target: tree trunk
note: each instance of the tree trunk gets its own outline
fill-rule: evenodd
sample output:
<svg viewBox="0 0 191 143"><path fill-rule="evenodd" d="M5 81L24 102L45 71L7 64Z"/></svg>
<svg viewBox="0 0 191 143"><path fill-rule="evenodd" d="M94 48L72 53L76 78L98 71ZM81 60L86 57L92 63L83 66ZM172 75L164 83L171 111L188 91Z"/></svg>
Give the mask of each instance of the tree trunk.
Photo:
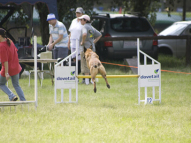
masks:
<svg viewBox="0 0 191 143"><path fill-rule="evenodd" d="M183 15L182 20L185 21L186 19L186 0L183 0Z"/></svg>
<svg viewBox="0 0 191 143"><path fill-rule="evenodd" d="M47 5L44 3L39 2L39 3L36 4L36 7L39 13L40 20L40 24L39 27L40 25L41 36L42 44L44 45L48 44L49 38L49 26L47 21L45 20L47 20L47 16L49 13Z"/></svg>

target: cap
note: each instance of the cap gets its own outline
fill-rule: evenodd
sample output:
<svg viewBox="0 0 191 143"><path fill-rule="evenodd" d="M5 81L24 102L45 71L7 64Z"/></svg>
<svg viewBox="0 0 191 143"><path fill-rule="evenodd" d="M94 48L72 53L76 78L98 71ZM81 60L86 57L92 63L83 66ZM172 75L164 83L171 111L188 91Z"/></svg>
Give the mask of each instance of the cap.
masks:
<svg viewBox="0 0 191 143"><path fill-rule="evenodd" d="M85 20L90 21L90 17L87 15L82 15L82 16L78 18L80 19L87 19Z"/></svg>
<svg viewBox="0 0 191 143"><path fill-rule="evenodd" d="M78 7L76 10L76 12L83 13L83 8L82 7Z"/></svg>
<svg viewBox="0 0 191 143"><path fill-rule="evenodd" d="M47 15L47 21L49 21L57 18L55 16L53 13L51 13Z"/></svg>
<svg viewBox="0 0 191 143"><path fill-rule="evenodd" d="M5 30L2 28L0 28L0 35L5 36L6 34L6 30Z"/></svg>

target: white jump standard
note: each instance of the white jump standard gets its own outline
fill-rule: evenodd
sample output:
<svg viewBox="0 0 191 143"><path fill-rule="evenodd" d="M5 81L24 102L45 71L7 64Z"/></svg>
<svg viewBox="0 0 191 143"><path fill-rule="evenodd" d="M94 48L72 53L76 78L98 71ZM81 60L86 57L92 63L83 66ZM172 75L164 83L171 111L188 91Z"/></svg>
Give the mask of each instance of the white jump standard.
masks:
<svg viewBox="0 0 191 143"><path fill-rule="evenodd" d="M157 61L151 57L140 50L139 37L137 40L137 55L138 61L137 59L138 65L138 76L139 74L138 83L138 104L140 104L140 102L144 102L145 104L149 103L153 103L153 101L159 101L161 104L161 64ZM141 98L140 91L141 87L145 88L145 96L144 100L141 100ZM159 87L159 99L155 99L155 87ZM148 97L147 94L147 89L148 87L152 87L152 97ZM140 63L140 54L143 54L144 56L144 63L142 66ZM147 58L149 58L152 62L152 64L147 64Z"/></svg>

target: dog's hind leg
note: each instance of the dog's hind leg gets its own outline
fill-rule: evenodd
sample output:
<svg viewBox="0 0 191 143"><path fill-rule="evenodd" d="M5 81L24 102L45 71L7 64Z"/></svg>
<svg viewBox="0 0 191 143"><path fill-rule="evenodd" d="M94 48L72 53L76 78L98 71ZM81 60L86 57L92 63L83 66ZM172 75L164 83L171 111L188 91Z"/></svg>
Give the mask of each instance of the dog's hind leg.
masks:
<svg viewBox="0 0 191 143"><path fill-rule="evenodd" d="M107 80L106 76L106 72L104 67L103 66L102 64L99 69L99 72L105 80L107 87L110 88L110 86Z"/></svg>
<svg viewBox="0 0 191 143"><path fill-rule="evenodd" d="M94 86L94 92L95 94L97 90L96 87L95 77L93 75L91 78L93 82Z"/></svg>
<svg viewBox="0 0 191 143"><path fill-rule="evenodd" d="M93 69L93 66L90 70L91 76L92 82L93 80L94 88L94 93L96 93L97 89L96 90L96 85L95 78L98 72L98 70L97 69Z"/></svg>
<svg viewBox="0 0 191 143"><path fill-rule="evenodd" d="M96 86L96 82L94 80L94 92L95 94L97 90Z"/></svg>
<svg viewBox="0 0 191 143"><path fill-rule="evenodd" d="M101 76L105 79L107 87L110 88L110 86L107 80L106 75L103 75Z"/></svg>

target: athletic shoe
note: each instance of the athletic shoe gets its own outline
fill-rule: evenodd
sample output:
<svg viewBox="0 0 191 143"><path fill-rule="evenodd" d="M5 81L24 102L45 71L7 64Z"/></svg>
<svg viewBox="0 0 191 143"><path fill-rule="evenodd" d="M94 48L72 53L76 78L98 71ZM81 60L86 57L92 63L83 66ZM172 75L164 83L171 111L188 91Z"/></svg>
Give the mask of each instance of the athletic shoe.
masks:
<svg viewBox="0 0 191 143"><path fill-rule="evenodd" d="M84 78L80 84L85 84L85 80Z"/></svg>
<svg viewBox="0 0 191 143"><path fill-rule="evenodd" d="M16 96L12 98L12 101L17 101L18 100L18 96L17 98Z"/></svg>

